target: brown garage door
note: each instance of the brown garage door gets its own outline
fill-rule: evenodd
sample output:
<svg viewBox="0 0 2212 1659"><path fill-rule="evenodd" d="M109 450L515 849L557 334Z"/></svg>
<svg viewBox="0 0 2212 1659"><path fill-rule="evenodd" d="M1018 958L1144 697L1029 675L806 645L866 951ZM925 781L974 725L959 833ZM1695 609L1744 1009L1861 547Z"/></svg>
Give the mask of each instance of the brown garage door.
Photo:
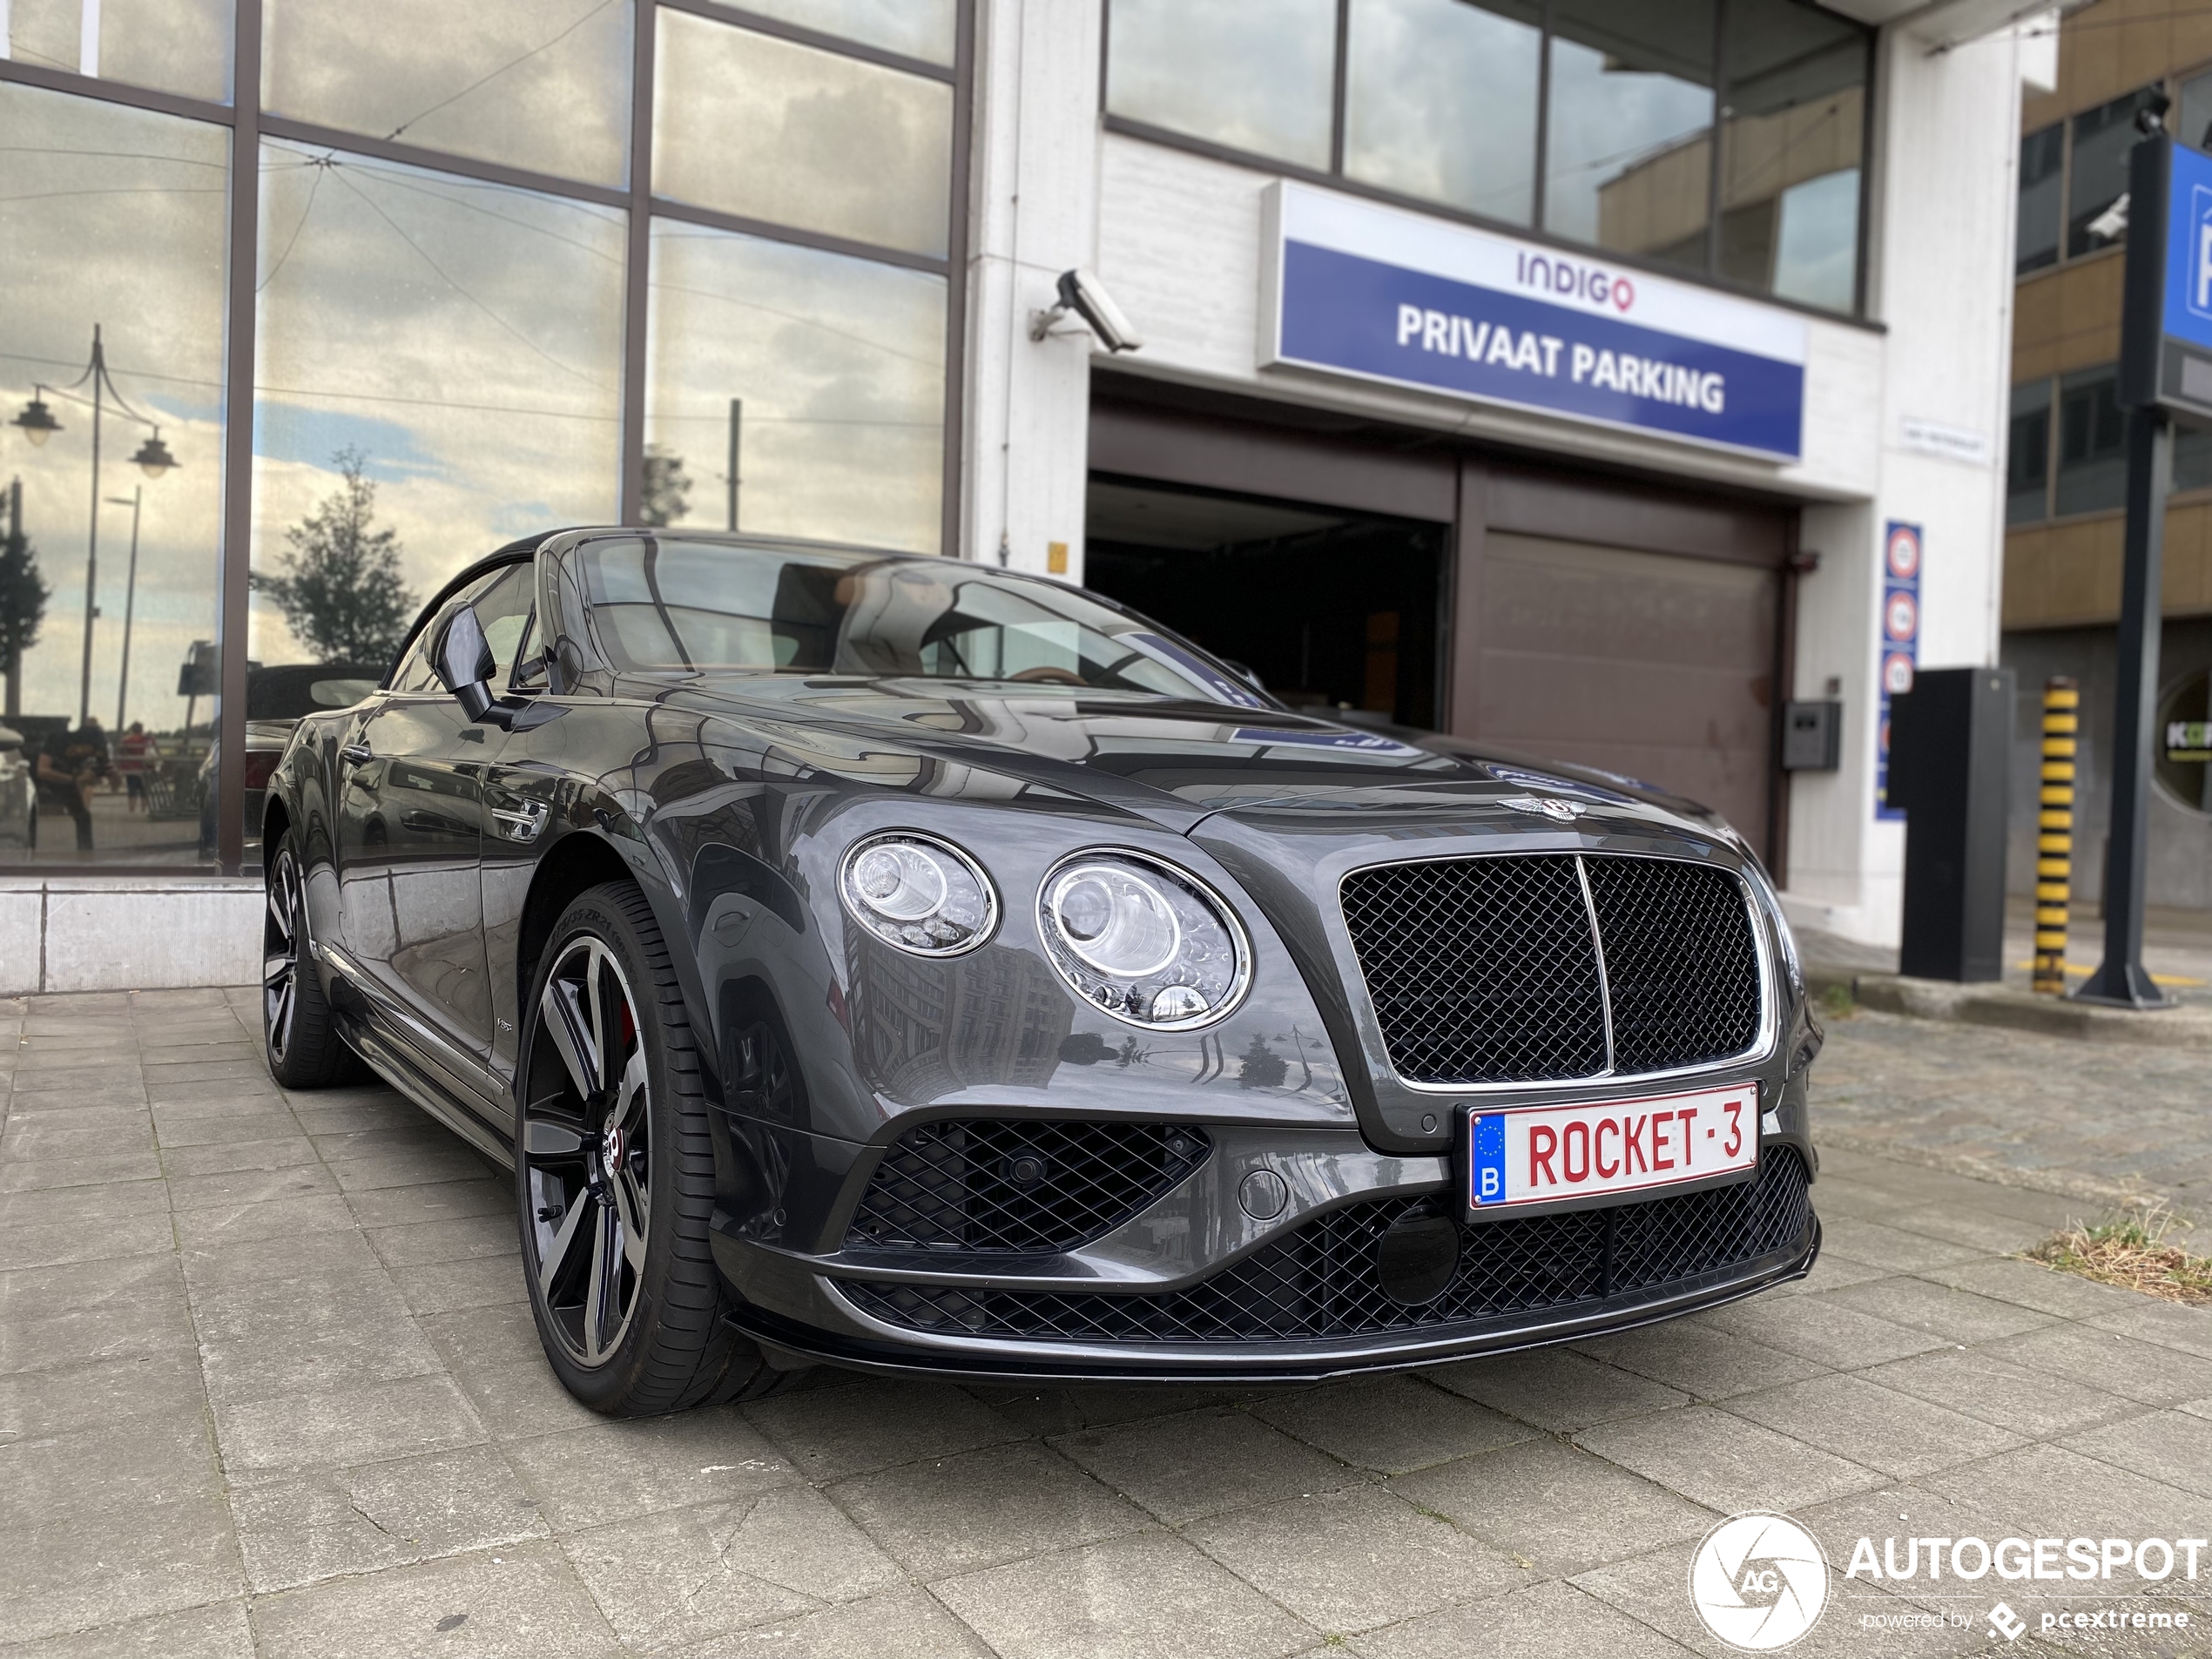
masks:
<svg viewBox="0 0 2212 1659"><path fill-rule="evenodd" d="M1485 539L1480 584L1481 656L1473 727L1483 738L1535 754L1595 765L1653 782L1715 807L1757 844L1766 838L1772 727L1770 701L1777 611L1777 572L1754 566L1492 530Z"/></svg>

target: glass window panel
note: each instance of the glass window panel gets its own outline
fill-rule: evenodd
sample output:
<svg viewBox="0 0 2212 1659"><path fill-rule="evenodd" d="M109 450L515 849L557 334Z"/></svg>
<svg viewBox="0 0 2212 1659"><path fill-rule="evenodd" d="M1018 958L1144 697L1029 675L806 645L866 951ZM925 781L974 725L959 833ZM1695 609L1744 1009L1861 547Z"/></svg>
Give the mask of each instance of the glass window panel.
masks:
<svg viewBox="0 0 2212 1659"><path fill-rule="evenodd" d="M2025 136L2021 141L2016 244L2016 270L2020 273L2057 262L2059 255L2065 127L2060 122Z"/></svg>
<svg viewBox="0 0 2212 1659"><path fill-rule="evenodd" d="M2055 511L2060 516L2115 509L2123 505L2125 496L2125 416L2116 400L2116 369L2110 367L2067 374L2061 382Z"/></svg>
<svg viewBox="0 0 2212 1659"><path fill-rule="evenodd" d="M1868 33L1847 21L1789 0L1730 0L1725 21L1726 107L1723 111L1720 272L1726 277L1801 301L1849 311L1855 301L1860 165L1865 118Z"/></svg>
<svg viewBox="0 0 2212 1659"><path fill-rule="evenodd" d="M2092 228L2128 188L2128 154L2141 136L2134 125L2134 114L2161 93L2155 86L2143 88L2072 118L2073 162L2068 188L2067 253L2073 258L2124 240L2124 229L2109 235Z"/></svg>
<svg viewBox="0 0 2212 1659"><path fill-rule="evenodd" d="M2052 396L2051 381L2040 380L2013 388L2007 454L2006 523L2014 524L2040 522L2048 516Z"/></svg>
<svg viewBox="0 0 2212 1659"><path fill-rule="evenodd" d="M1554 6L1545 209L1546 226L1559 234L1701 269L1705 266L1711 159L1713 9L1710 0L1561 0Z"/></svg>
<svg viewBox="0 0 2212 1659"><path fill-rule="evenodd" d="M1461 0L1354 0L1350 19L1345 167L1348 175L1371 184L1510 222L1527 225L1532 218L1541 38L1539 5L1476 6Z"/></svg>
<svg viewBox="0 0 2212 1659"><path fill-rule="evenodd" d="M2171 488L2175 491L2195 490L2212 487L2212 428L2175 425L2173 435Z"/></svg>
<svg viewBox="0 0 2212 1659"><path fill-rule="evenodd" d="M663 10L658 24L654 176L655 193L745 217L938 256L947 252L949 224L952 90L948 84L671 10Z"/></svg>
<svg viewBox="0 0 2212 1659"><path fill-rule="evenodd" d="M1109 28L1108 108L1116 114L1251 152L1322 170L1330 165L1336 24L1336 0L1114 0Z"/></svg>
<svg viewBox="0 0 2212 1659"><path fill-rule="evenodd" d="M485 160L610 185L625 180L632 26L628 0L266 0L263 107L277 114Z"/></svg>
<svg viewBox="0 0 2212 1659"><path fill-rule="evenodd" d="M420 607L460 567L523 535L573 523L608 523L617 511L624 216L617 210L273 141L264 147L256 400L252 655L261 664L389 660Z"/></svg>
<svg viewBox="0 0 2212 1659"><path fill-rule="evenodd" d="M2187 79L2181 87L2177 116L2172 130L2179 140L2201 150L2212 151L2212 71Z"/></svg>
<svg viewBox="0 0 2212 1659"><path fill-rule="evenodd" d="M654 513L657 522L794 535L889 549L937 552L941 543L946 289L941 276L674 221L654 226L647 394L649 453L667 481ZM730 461L735 448L738 486L733 510Z"/></svg>
<svg viewBox="0 0 2212 1659"><path fill-rule="evenodd" d="M22 62L226 103L232 93L231 58L234 33L233 0L9 0L0 7L6 37L4 55ZM88 3L92 28L86 29Z"/></svg>
<svg viewBox="0 0 2212 1659"><path fill-rule="evenodd" d="M921 60L948 66L955 60L956 0L739 0L743 10L854 40Z"/></svg>
<svg viewBox="0 0 2212 1659"><path fill-rule="evenodd" d="M222 391L228 134L225 128L0 82L0 194L8 234L0 237L0 421L14 421L42 382L41 401L61 428L34 446L24 428L0 424L0 466L22 482L24 528L38 579L0 585L0 633L31 635L0 705L0 724L26 739L14 759L50 757L49 781L38 788L39 845L24 846L29 804L8 752L0 757L0 862L198 862L203 855L200 809L212 728L222 474ZM90 363L96 327L113 391L101 388L101 469L94 480ZM178 467L155 479L131 463L152 434L153 421ZM100 500L91 620L86 601L94 495Z"/></svg>

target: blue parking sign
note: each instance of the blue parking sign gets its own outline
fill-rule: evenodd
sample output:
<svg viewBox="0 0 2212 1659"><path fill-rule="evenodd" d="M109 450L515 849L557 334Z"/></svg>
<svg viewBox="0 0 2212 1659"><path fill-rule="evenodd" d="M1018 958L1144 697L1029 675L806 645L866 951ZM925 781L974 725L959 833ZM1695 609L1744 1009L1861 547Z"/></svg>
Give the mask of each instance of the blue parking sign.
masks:
<svg viewBox="0 0 2212 1659"><path fill-rule="evenodd" d="M2169 179L2166 279L2162 324L2165 335L2212 350L2212 157L2182 145L2173 145Z"/></svg>

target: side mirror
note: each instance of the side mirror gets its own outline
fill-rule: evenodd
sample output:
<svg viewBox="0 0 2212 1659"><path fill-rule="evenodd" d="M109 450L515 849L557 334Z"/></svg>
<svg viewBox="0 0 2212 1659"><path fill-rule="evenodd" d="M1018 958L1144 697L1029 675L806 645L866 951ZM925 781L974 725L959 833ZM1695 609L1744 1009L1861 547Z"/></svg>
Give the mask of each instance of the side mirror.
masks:
<svg viewBox="0 0 2212 1659"><path fill-rule="evenodd" d="M471 722L506 725L508 721L500 718L509 711L497 707L489 685L497 665L473 605L464 605L447 620L435 643L433 655L434 668L441 682L455 697Z"/></svg>

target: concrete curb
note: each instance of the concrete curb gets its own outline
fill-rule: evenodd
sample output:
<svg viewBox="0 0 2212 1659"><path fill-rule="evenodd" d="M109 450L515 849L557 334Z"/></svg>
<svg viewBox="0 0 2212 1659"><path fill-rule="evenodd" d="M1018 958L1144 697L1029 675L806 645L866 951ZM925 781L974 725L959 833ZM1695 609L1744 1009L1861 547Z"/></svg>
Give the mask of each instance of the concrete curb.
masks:
<svg viewBox="0 0 2212 1659"><path fill-rule="evenodd" d="M2002 1028L2082 1041L2180 1048L2212 1048L2212 1007L2190 1004L2171 1009L2141 1013L2090 1006L1997 985L1970 985L1808 966L1807 984L1817 997L1837 987L1847 990L1858 1006L1878 1012Z"/></svg>

